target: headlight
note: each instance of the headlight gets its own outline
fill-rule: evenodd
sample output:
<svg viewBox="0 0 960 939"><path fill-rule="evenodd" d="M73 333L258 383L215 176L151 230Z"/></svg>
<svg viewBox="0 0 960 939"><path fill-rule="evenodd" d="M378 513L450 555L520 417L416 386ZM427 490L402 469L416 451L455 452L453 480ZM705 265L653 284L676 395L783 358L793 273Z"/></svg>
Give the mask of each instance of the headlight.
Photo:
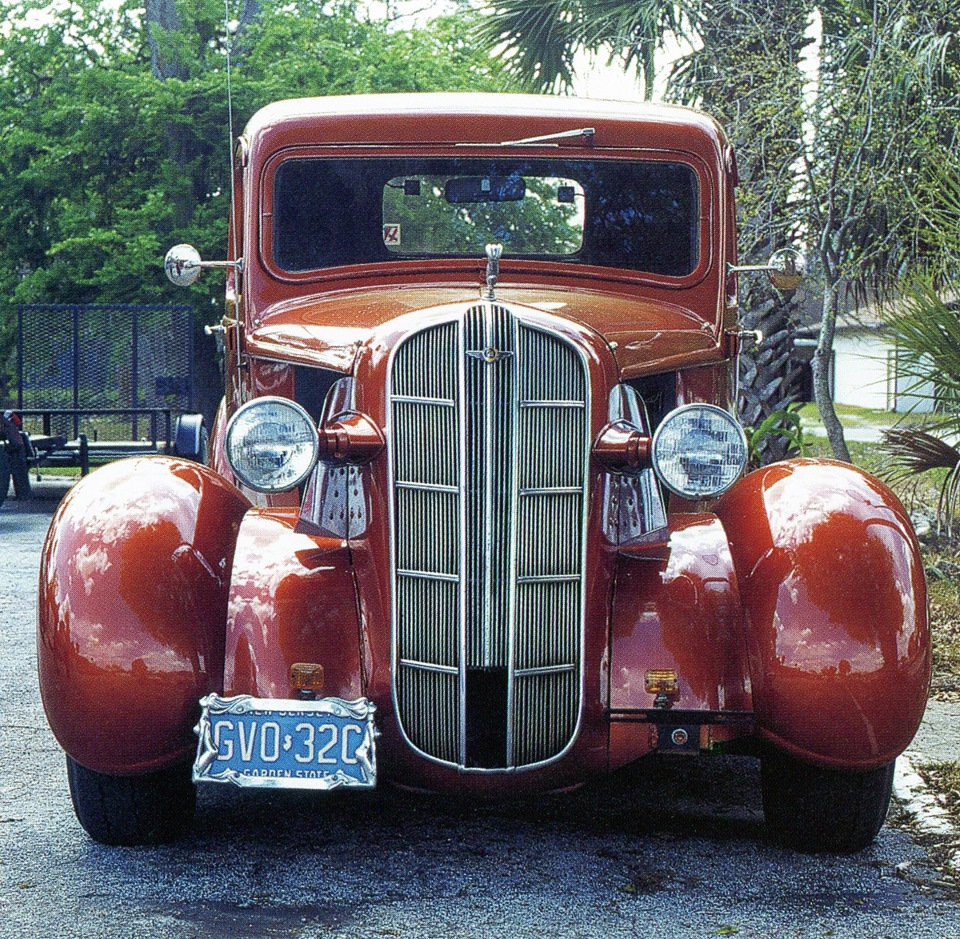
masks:
<svg viewBox="0 0 960 939"><path fill-rule="evenodd" d="M690 500L716 496L728 489L744 471L747 459L747 444L743 429L729 413L712 405L693 404L678 408L667 415L656 430L652 443L652 462L657 476L669 490Z"/></svg>
<svg viewBox="0 0 960 939"><path fill-rule="evenodd" d="M252 401L241 407L232 418L226 430L225 447L226 458L235 476L252 490L269 493L286 491L294 488L304 481L317 462L319 449L317 428L306 411L299 405L287 399L275 397L264 397Z"/></svg>

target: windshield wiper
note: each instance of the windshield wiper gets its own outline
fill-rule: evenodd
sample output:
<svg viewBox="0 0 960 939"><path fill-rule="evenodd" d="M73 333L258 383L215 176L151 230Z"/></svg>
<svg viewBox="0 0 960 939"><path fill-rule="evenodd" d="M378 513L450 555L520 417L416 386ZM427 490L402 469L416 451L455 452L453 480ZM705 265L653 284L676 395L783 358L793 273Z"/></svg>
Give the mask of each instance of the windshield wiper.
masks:
<svg viewBox="0 0 960 939"><path fill-rule="evenodd" d="M579 137L585 138L584 142L588 145L592 143L595 133L595 129L591 127L587 127L572 130L553 133L545 135L525 138L517 140L501 142L500 146L507 146L530 145L568 138Z"/></svg>

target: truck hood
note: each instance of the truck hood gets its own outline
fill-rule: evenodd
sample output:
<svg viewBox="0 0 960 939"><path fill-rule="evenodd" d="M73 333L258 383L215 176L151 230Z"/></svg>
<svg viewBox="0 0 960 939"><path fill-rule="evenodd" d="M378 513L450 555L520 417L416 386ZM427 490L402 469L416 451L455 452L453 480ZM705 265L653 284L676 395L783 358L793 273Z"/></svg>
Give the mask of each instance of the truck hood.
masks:
<svg viewBox="0 0 960 939"><path fill-rule="evenodd" d="M350 372L359 350L378 328L403 315L459 304L472 305L479 301L477 287L421 286L397 286L304 297L271 306L247 334L247 350L254 356ZM689 309L663 300L577 289L502 285L497 288L497 303L510 307L521 316L523 307L553 314L590 328L602 336L612 350L623 379L718 359L720 354L715 325Z"/></svg>

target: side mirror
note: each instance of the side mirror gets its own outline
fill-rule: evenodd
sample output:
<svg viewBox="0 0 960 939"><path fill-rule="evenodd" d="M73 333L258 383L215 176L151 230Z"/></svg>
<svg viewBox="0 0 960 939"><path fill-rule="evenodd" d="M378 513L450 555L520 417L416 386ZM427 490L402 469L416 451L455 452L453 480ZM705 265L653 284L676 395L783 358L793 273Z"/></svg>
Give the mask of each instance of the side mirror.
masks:
<svg viewBox="0 0 960 939"><path fill-rule="evenodd" d="M777 289L783 291L792 290L799 286L804 277L806 264L804 256L794 249L786 248L776 251L770 258L767 266L770 283Z"/></svg>
<svg viewBox="0 0 960 939"><path fill-rule="evenodd" d="M173 247L167 252L164 262L164 270L167 277L173 284L184 287L192 285L199 279L202 269L202 260L198 251L192 246L188 244L180 244Z"/></svg>
<svg viewBox="0 0 960 939"><path fill-rule="evenodd" d="M743 273L764 272L768 274L771 284L777 289L783 291L793 290L800 284L804 277L806 265L804 256L796 250L791 248L783 248L773 253L766 265L751 265L729 266L729 273Z"/></svg>
<svg viewBox="0 0 960 939"><path fill-rule="evenodd" d="M164 270L169 280L177 286L189 286L195 283L199 278L203 268L234 268L238 273L243 271L243 260L239 259L235 261L203 261L198 251L192 246L188 244L180 244L171 248L166 254L164 262Z"/></svg>

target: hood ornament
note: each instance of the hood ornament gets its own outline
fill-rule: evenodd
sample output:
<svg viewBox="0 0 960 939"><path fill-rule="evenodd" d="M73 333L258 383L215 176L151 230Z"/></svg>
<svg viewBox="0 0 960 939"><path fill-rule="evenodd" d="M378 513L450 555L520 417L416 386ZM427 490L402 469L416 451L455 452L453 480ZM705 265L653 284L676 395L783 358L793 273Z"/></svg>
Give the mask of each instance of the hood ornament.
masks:
<svg viewBox="0 0 960 939"><path fill-rule="evenodd" d="M487 265L485 279L486 285L481 295L483 299L490 301L496 300L495 289L499 275L499 260L502 255L503 247L501 244L488 244L485 249L487 260Z"/></svg>

